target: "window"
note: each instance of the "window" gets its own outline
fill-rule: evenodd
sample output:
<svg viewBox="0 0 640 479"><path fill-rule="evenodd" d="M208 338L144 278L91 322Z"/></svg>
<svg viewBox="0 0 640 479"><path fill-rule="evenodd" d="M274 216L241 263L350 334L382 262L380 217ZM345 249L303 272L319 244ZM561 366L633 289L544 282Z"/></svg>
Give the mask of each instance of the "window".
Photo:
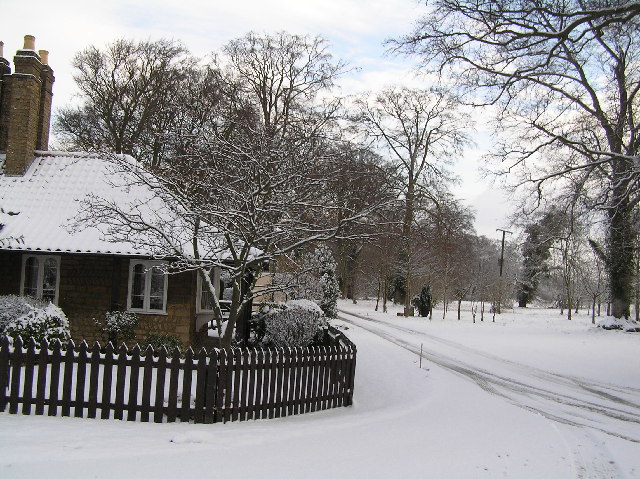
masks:
<svg viewBox="0 0 640 479"><path fill-rule="evenodd" d="M57 304L58 299L60 260L60 256L30 255L24 255L22 265L21 290L21 295L28 296Z"/></svg>
<svg viewBox="0 0 640 479"><path fill-rule="evenodd" d="M130 264L129 273L129 284L128 307L130 311L145 313L166 313L167 284L167 277L164 271L160 267L161 263L157 261L132 260Z"/></svg>
<svg viewBox="0 0 640 479"><path fill-rule="evenodd" d="M214 267L209 272L209 277L215 288L215 292L220 299L220 306L224 317L227 314L231 303L233 289L230 275L228 271L221 271L221 267ZM198 273L198 286L197 309L197 313L213 313L214 299L211 292Z"/></svg>
<svg viewBox="0 0 640 479"><path fill-rule="evenodd" d="M214 300L213 295L199 273L197 276L198 287L197 312L213 312ZM213 267L209 272L209 277L215 288L215 293L219 296L220 267Z"/></svg>

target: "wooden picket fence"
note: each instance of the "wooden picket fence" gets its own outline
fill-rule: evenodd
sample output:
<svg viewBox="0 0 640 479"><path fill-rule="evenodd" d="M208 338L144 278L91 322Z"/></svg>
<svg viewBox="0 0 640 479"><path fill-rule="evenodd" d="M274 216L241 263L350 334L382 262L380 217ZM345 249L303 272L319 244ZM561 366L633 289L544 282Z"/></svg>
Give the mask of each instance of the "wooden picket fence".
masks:
<svg viewBox="0 0 640 479"><path fill-rule="evenodd" d="M202 350L196 354L189 348L181 357L178 349L169 354L163 347L158 352L148 347L143 353L137 345L130 350L124 345L116 351L110 343L103 350L98 342L90 349L84 340L78 347L71 341L64 346L57 341L37 345L33 340L24 346L20 339L13 341L6 337L0 339L0 412L56 416L68 416L136 421L207 423L272 418L350 405L352 401L357 349L342 333L333 329L330 333L333 346L298 348L242 348Z"/></svg>

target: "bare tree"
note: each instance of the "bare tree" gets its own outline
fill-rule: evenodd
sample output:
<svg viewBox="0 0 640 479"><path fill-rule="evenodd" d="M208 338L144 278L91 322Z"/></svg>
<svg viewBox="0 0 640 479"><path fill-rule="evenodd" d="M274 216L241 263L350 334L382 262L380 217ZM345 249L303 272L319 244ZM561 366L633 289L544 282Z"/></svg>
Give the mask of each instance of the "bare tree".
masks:
<svg viewBox="0 0 640 479"><path fill-rule="evenodd" d="M395 47L402 51L421 56L426 63L443 73L452 72L465 88L476 95L473 101L478 105L496 105L500 122L498 127L505 135L494 155L501 161L498 172L517 176L516 186L531 185L538 196L553 190L565 190L564 198L575 204L583 202L588 208L601 208L608 216L607 262L614 317L628 316L633 272L633 232L630 216L640 200L638 157L640 138L638 111L640 86L640 52L639 3L635 1L591 1L585 0L526 2L479 2L471 0L436 0L429 14L419 21L412 34L396 42Z"/></svg>
<svg viewBox="0 0 640 479"><path fill-rule="evenodd" d="M224 55L221 61L227 67L226 71L236 82L245 98L254 106L267 133L275 138L282 138L294 135L296 130L317 131L327 126L327 121L332 118L339 104L335 96L325 103L321 102L318 93L329 91L333 86L336 78L347 71L345 62L334 60L329 52L327 41L321 37L294 35L284 32L261 35L252 32L228 43L223 50Z"/></svg>
<svg viewBox="0 0 640 479"><path fill-rule="evenodd" d="M414 268L418 272L426 275L422 281L432 286L436 295L443 301L443 320L446 314L450 300L455 298L458 302L458 318L460 314L461 301L471 292L474 286L473 275L476 252L474 247L473 214L470 210L451 197L439 198L437 203L421 210L416 227L416 237L420 238L421 260Z"/></svg>
<svg viewBox="0 0 640 479"><path fill-rule="evenodd" d="M465 131L470 123L464 121L457 100L442 89L432 88L426 91L404 88L385 89L374 97L362 97L356 104L358 112L356 119L365 133L376 140L387 153L397 170L402 182L402 194L404 198L404 217L402 221L402 260L407 288L405 299L405 312L411 309L411 294L410 290L412 258L411 234L415 218L415 210L420 201L437 196L437 192L446 191L447 183L452 179L446 167L460 153L468 141Z"/></svg>
<svg viewBox="0 0 640 479"><path fill-rule="evenodd" d="M140 41L118 39L101 49L93 45L78 53L73 60L75 70L74 79L80 92L81 105L65 107L58 112L55 127L63 142L72 148L78 148L85 151L105 151L130 154L142 160L159 162L157 155L159 138L169 130L168 123L175 109L175 99L183 97L185 82L197 76L197 62L180 43L168 40ZM184 103L179 108L187 108Z"/></svg>
<svg viewBox="0 0 640 479"><path fill-rule="evenodd" d="M145 204L162 205L149 216L138 215L136 206L125 208L96 197L89 199L80 222L98 227L112 240L124 239L136 231L156 255L170 260L170 271L197 270L215 301L213 307L219 328L223 315L208 273L211 267L219 267L226 271L233 290L227 327L221 337L221 346L231 345L235 328L242 329L240 321L253 299L279 289L279 285L266 286L257 291L252 286L267 264L315 243L351 237L358 228L348 228L373 216L380 204L365 202L338 204L327 189L327 184L336 181L342 171L335 159L332 121L334 109L326 107L316 96L321 92L328 94L333 78L340 70L332 67L322 42L284 34L259 37L252 34L230 44L225 50L229 56L221 59L225 88L225 128L212 128L184 139L180 153L161 165L140 165L133 161L113 159L131 184L142 183L154 194Z"/></svg>

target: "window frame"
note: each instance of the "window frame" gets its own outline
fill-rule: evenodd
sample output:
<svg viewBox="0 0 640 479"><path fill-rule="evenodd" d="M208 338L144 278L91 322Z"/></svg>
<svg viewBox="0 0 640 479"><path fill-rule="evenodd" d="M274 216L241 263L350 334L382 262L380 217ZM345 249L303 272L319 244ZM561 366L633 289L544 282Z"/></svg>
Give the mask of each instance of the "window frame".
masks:
<svg viewBox="0 0 640 479"><path fill-rule="evenodd" d="M163 271L163 295L162 297L163 305L162 309L154 309L150 308L151 296L151 281L153 268L164 264L162 261L138 259L131 259L129 266L127 301L127 311L142 314L150 314L167 315L167 309L168 275ZM140 263L144 269L144 283L143 308L133 308L131 304L133 288L134 269Z"/></svg>
<svg viewBox="0 0 640 479"><path fill-rule="evenodd" d="M25 280L25 267L29 258L36 258L38 261L37 281L36 294L36 299L43 300L44 278L44 267L47 260L52 259L55 261L56 267L56 280L54 298L51 304L58 305L61 267L61 257L57 255L25 254L23 254L22 258L20 286L20 296L28 296L24 294Z"/></svg>
<svg viewBox="0 0 640 479"><path fill-rule="evenodd" d="M210 314L214 313L214 309L205 309L201 307L202 303L202 296L204 283L202 280L201 275L199 271L197 271L197 284L196 307L196 314ZM213 283L214 284L216 297L220 300L220 287L221 267L215 266L209 269L209 274L213 268L214 272Z"/></svg>

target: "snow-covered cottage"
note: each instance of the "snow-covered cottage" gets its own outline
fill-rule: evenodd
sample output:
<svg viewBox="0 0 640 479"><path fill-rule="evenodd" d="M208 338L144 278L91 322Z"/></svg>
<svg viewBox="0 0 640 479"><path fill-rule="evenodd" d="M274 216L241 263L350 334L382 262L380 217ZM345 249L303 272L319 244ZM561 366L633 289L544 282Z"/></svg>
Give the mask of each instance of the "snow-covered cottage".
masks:
<svg viewBox="0 0 640 479"><path fill-rule="evenodd" d="M54 75L48 64L46 51L35 52L35 38L26 35L24 47L14 56L14 73L0 50L0 295L11 294L29 295L51 301L61 307L69 318L73 339L99 339L93 318L103 318L106 311L125 310L138 313L140 321L137 333L140 339L151 332L175 335L185 344L198 344L202 334L197 332L212 316L196 273L191 271L168 275L158 267L162 261L141 241L131 238L116 242L107 240L103 231L93 228L79 228L75 220L87 206L82 202L89 194L117 203L125 203L136 197L144 198L137 205L145 204L157 215L162 213L162 204L144 199L145 187L128 185L122 174L108 159L95 154L55 152L47 151Z"/></svg>

